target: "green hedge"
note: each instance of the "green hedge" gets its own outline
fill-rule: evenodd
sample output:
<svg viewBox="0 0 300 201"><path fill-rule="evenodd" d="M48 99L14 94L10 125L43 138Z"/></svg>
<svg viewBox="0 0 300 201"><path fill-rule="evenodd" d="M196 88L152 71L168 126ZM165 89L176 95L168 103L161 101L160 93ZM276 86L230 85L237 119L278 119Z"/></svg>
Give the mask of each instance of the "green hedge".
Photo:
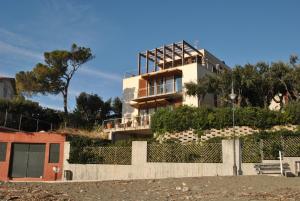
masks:
<svg viewBox="0 0 300 201"><path fill-rule="evenodd" d="M228 107L222 108L217 108L213 109L204 107L198 108L186 106L182 106L173 110L167 109L162 109L158 111L152 116L151 123L151 128L153 132L158 133L171 132L175 132L187 130L192 129L199 131L213 128L220 129L232 126L232 108ZM265 129L269 128L275 125L294 124L300 124L300 104L298 103L296 104L291 104L286 108L284 112L275 111L271 111L267 109L254 107L235 108L235 125L240 126L249 126L254 128Z"/></svg>

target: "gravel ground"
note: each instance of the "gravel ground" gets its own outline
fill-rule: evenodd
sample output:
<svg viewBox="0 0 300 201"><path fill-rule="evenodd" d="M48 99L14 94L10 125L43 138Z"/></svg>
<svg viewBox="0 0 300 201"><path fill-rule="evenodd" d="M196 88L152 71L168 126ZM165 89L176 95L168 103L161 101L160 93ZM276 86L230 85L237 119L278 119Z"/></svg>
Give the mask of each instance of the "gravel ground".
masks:
<svg viewBox="0 0 300 201"><path fill-rule="evenodd" d="M150 180L116 181L92 182L48 183L0 183L0 200L20 200L24 201L47 200L69 200L80 201L84 200L135 201L151 201L158 200L162 201L181 200L211 200L215 201L250 200L290 200L300 200L300 178L292 178L265 176L241 176L237 177L210 177L188 178L172 179Z"/></svg>

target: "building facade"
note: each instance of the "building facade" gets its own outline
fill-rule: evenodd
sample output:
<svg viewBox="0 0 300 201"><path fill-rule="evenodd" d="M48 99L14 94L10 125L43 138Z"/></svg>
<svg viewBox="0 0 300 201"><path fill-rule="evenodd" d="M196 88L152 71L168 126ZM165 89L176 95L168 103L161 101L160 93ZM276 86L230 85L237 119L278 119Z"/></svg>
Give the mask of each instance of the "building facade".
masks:
<svg viewBox="0 0 300 201"><path fill-rule="evenodd" d="M29 133L17 131L11 131L0 128L0 181L50 181L61 180L63 173L63 162L64 158L63 152L64 149L65 135L54 133L47 133L43 132Z"/></svg>
<svg viewBox="0 0 300 201"><path fill-rule="evenodd" d="M146 51L138 54L138 68L136 74L127 74L123 81L123 94L122 117L121 119L106 120L104 123L105 128L110 131L111 136L120 134L118 138L123 134L127 133L139 135L140 134L151 134L149 127L151 119L151 115L160 108L167 107L171 109L182 105L186 105L198 107L199 103L198 98L193 96L188 96L184 88L184 84L190 82L196 82L201 78L208 74L217 74L230 69L225 63L204 49L198 49L184 41L179 42ZM217 106L217 98L212 94L207 94L201 104L212 106Z"/></svg>
<svg viewBox="0 0 300 201"><path fill-rule="evenodd" d="M0 99L10 100L13 99L16 93L15 80L14 78L0 77Z"/></svg>

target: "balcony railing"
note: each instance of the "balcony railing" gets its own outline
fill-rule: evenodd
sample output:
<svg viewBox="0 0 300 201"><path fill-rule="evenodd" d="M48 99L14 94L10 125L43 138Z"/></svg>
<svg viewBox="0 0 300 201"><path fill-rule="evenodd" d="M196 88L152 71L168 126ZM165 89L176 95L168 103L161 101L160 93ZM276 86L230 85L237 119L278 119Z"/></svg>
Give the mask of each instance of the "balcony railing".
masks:
<svg viewBox="0 0 300 201"><path fill-rule="evenodd" d="M142 97L154 96L166 94L178 93L182 92L182 86L175 85L174 83L166 83L166 84L150 86L145 88L142 88L138 89L138 96L139 98Z"/></svg>
<svg viewBox="0 0 300 201"><path fill-rule="evenodd" d="M114 130L118 131L125 130L147 129L150 128L151 116L149 115L141 115L143 116L127 117L119 118L104 120L103 123L103 128L106 130Z"/></svg>

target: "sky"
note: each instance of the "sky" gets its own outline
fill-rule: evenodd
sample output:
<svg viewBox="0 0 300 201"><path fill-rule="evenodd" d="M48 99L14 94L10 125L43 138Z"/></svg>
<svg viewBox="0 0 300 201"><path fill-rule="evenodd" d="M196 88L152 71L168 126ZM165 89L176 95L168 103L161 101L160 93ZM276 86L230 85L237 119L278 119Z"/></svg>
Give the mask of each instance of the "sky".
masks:
<svg viewBox="0 0 300 201"><path fill-rule="evenodd" d="M184 40L200 48L205 48L232 67L238 64L255 63L259 61L271 62L280 60L288 61L290 54L300 54L300 19L299 15L300 1L296 0L251 0L246 1L236 0L163 0L126 0L112 0L108 1L100 0L28 0L24 1L16 0L0 0L0 76L14 77L17 72L30 70L38 63L43 61L43 53L55 50L69 50L72 44L91 48L95 58L82 66L72 79L69 94L69 110L75 109L75 99L82 91L97 94L105 100L111 97L122 96L122 79L125 72L137 71L137 54L141 51ZM61 95L51 96L38 95L28 98L39 102L42 106L57 109L62 109L63 103Z"/></svg>

